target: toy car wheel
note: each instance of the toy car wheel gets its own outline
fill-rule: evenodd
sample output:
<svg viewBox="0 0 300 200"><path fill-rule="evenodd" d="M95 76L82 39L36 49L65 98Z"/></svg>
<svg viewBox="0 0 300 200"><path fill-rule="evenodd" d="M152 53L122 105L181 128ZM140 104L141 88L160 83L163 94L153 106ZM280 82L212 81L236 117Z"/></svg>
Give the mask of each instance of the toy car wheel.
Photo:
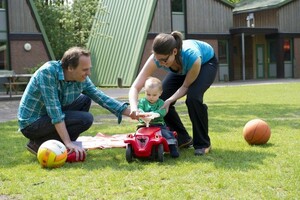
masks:
<svg viewBox="0 0 300 200"><path fill-rule="evenodd" d="M132 145L131 144L127 144L126 149L126 158L127 162L132 162L133 160L133 154Z"/></svg>
<svg viewBox="0 0 300 200"><path fill-rule="evenodd" d="M157 158L159 162L163 162L164 160L164 151L163 144L159 144L157 150Z"/></svg>
<svg viewBox="0 0 300 200"><path fill-rule="evenodd" d="M157 158L156 149L157 149L155 145L153 145L151 151L151 157L149 157L153 160L156 160Z"/></svg>

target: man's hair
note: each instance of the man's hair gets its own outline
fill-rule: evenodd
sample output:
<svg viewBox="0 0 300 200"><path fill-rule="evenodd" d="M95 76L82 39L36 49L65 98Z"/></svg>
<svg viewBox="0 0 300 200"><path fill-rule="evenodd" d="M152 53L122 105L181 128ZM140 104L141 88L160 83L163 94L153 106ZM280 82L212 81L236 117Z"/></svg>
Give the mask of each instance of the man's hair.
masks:
<svg viewBox="0 0 300 200"><path fill-rule="evenodd" d="M79 59L82 55L83 56L89 57L90 55L90 51L81 47L71 47L65 52L61 60L62 66L63 69L67 69L68 67L77 68L77 67L79 63Z"/></svg>
<svg viewBox="0 0 300 200"><path fill-rule="evenodd" d="M148 88L158 88L161 92L162 90L162 84L160 80L160 79L153 77L148 77L146 81L145 80L145 84L144 87L146 91Z"/></svg>

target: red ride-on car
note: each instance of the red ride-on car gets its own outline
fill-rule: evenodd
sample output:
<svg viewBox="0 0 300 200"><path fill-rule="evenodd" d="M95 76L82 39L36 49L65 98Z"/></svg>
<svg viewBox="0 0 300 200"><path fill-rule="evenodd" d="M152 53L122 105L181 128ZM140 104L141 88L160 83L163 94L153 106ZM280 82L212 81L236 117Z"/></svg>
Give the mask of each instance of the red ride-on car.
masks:
<svg viewBox="0 0 300 200"><path fill-rule="evenodd" d="M164 161L164 152L169 152L169 149L167 141L162 135L161 133L161 129L158 127L142 127L137 130L135 134L131 134L123 141L127 144L126 147L126 159L128 162L132 162L134 157L135 158L148 158L162 162Z"/></svg>

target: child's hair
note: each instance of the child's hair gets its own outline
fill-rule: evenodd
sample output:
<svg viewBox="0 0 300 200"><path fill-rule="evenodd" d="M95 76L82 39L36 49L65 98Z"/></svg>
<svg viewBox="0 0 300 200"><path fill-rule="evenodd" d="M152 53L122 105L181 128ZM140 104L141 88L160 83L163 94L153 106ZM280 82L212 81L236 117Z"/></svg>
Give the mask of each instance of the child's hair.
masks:
<svg viewBox="0 0 300 200"><path fill-rule="evenodd" d="M160 79L153 77L148 77L146 81L145 80L145 84L144 86L145 90L149 89L158 88L161 92L162 90L162 84L160 80Z"/></svg>

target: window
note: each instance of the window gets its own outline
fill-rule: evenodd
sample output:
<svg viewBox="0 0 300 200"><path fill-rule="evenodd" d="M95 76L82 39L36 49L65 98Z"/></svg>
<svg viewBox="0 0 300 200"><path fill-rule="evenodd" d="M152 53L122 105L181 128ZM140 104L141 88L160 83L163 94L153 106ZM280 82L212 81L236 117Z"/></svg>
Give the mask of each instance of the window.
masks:
<svg viewBox="0 0 300 200"><path fill-rule="evenodd" d="M180 31L184 36L185 30L184 13L184 7L183 0L173 0L171 1L172 17L172 30L175 31Z"/></svg>
<svg viewBox="0 0 300 200"><path fill-rule="evenodd" d="M0 70L3 69L7 69L7 34L6 17L6 13L5 6L6 8L5 0L0 0Z"/></svg>
<svg viewBox="0 0 300 200"><path fill-rule="evenodd" d="M284 61L291 61L291 41L288 39L286 39L285 38L283 47L284 51Z"/></svg>
<svg viewBox="0 0 300 200"><path fill-rule="evenodd" d="M183 0L172 0L171 3L172 8L172 12L183 12Z"/></svg>
<svg viewBox="0 0 300 200"><path fill-rule="evenodd" d="M228 50L228 42L225 40L219 40L218 43L218 49L219 63L222 64L228 64L228 58L227 54Z"/></svg>
<svg viewBox="0 0 300 200"><path fill-rule="evenodd" d="M6 5L5 7L5 0L0 0L0 10L1 8L5 9Z"/></svg>

